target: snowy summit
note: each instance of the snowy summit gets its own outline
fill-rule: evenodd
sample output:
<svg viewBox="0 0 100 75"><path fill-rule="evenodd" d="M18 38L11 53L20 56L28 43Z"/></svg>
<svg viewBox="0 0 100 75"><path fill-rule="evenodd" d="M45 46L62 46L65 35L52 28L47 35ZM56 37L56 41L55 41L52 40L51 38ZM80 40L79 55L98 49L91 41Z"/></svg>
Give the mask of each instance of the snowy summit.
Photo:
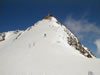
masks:
<svg viewBox="0 0 100 75"><path fill-rule="evenodd" d="M74 35L71 31L59 22L53 15L49 14L47 16L43 17L43 19L39 21L32 26L23 31L18 30L14 31L10 31L6 32L0 34L0 75L100 75L100 59L97 59L89 49L83 46L80 42Z"/></svg>

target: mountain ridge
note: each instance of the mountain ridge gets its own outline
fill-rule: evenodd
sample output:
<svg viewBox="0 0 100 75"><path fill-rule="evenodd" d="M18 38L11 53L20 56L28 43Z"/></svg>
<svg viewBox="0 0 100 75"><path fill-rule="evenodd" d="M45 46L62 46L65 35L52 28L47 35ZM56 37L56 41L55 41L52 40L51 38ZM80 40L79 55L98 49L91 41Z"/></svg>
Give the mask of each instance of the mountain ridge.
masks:
<svg viewBox="0 0 100 75"><path fill-rule="evenodd" d="M0 45L0 75L86 75L90 74L95 75L100 75L100 59L97 59L87 48L82 45L81 44L78 39L74 36L74 34L70 32L70 30L60 23L59 23L55 17L50 16L49 19L47 16L46 18L39 21L30 27L23 31L17 30L19 31L11 31L3 33L0 37L1 38Z"/></svg>
<svg viewBox="0 0 100 75"><path fill-rule="evenodd" d="M18 37L23 33L22 32L26 31L28 31L33 27L39 23L40 21L44 20L48 20L53 21L59 25L63 26L64 28L65 33L66 32L69 37L67 37L67 41L70 46L72 46L77 50L83 55L89 58L92 58L96 56L88 49L89 48L84 47L73 33L66 27L57 20L52 14L49 14L45 16L39 21L32 26L28 27L26 30L22 31L18 30L14 31L11 31L15 34L17 34L18 33L18 34L19 35L15 38L18 39ZM8 32L5 32L0 34L0 39L1 37L0 41L4 41L6 36L6 33ZM20 34L19 32L21 32Z"/></svg>

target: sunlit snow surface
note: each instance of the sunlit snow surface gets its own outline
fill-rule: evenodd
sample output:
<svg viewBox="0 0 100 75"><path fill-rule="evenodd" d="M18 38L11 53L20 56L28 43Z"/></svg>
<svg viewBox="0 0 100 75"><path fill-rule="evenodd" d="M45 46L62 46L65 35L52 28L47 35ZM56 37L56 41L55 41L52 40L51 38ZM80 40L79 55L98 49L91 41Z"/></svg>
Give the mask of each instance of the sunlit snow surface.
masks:
<svg viewBox="0 0 100 75"><path fill-rule="evenodd" d="M68 44L67 39L68 36L64 30L65 27L62 24L61 26L53 16L50 20L48 19L44 19L38 22L33 26L32 26L24 31L20 31L17 33L10 32L6 33L6 37L4 41L0 41L0 75L100 75L100 59L95 58L88 58L84 56L77 50L73 47Z"/></svg>

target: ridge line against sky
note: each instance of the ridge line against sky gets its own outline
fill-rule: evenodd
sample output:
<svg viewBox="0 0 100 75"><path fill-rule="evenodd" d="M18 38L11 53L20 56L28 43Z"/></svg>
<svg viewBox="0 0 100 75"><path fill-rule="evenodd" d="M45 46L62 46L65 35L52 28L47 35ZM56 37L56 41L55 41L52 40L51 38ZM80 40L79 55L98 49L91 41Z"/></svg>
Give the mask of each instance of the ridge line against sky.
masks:
<svg viewBox="0 0 100 75"><path fill-rule="evenodd" d="M68 15L65 21L64 20L64 25L66 25L68 29L70 29L75 35L76 37L77 35L78 39L82 40L80 41L84 41L88 40L88 43L94 43L92 44L96 45L97 49L95 55L100 56L100 27L97 27L99 26L95 23L93 22L89 22L86 18L85 20L85 16L83 19L84 14L80 19L76 19L72 17L72 15L69 16ZM92 36L92 40L91 38ZM94 39L95 38L97 39Z"/></svg>
<svg viewBox="0 0 100 75"><path fill-rule="evenodd" d="M29 27L33 24L39 20L44 16L49 13L53 14L59 21L65 25L80 39L81 43L88 47L97 57L100 57L100 53L97 52L100 52L100 48L99 43L100 35L99 31L100 33L100 0L57 0L59 1L55 0L0 0L0 33L2 32L6 32L8 31L20 29L23 30ZM66 18L67 16L67 20ZM69 25L70 24L72 25Z"/></svg>

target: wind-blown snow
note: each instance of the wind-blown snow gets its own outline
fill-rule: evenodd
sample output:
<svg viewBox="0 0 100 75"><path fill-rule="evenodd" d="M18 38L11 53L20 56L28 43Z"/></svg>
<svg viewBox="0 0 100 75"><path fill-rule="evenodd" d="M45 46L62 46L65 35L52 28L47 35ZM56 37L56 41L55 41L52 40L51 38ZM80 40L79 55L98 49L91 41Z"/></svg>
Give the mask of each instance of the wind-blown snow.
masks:
<svg viewBox="0 0 100 75"><path fill-rule="evenodd" d="M47 17L44 19L43 19L35 24L35 25L30 27L24 31L20 31L17 33L10 32L5 35L6 36L5 40L0 41L0 75L87 75L91 73L93 75L100 75L100 59L95 58L91 53L89 53L92 57L93 58L89 58L83 54L72 45L71 46L68 42L68 37L70 36L66 33L65 28L66 30L65 26L61 25L54 17L49 18ZM89 52L87 48L84 47L86 51L87 50ZM72 33L71 33L74 37L75 38L76 38Z"/></svg>

